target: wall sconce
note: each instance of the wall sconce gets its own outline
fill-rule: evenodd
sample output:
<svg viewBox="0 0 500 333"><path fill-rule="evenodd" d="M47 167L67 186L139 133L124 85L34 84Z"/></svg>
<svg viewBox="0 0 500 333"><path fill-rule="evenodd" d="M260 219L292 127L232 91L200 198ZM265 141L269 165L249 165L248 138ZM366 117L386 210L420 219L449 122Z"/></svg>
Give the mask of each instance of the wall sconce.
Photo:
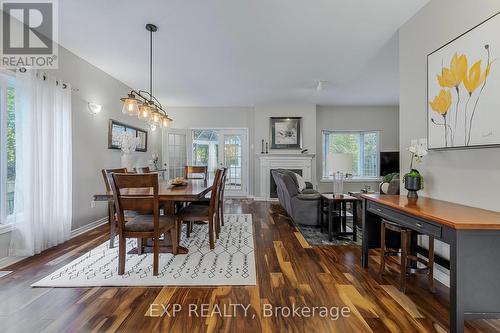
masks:
<svg viewBox="0 0 500 333"><path fill-rule="evenodd" d="M89 102L88 105L88 109L91 114L96 115L100 113L102 109L102 105L94 103Z"/></svg>

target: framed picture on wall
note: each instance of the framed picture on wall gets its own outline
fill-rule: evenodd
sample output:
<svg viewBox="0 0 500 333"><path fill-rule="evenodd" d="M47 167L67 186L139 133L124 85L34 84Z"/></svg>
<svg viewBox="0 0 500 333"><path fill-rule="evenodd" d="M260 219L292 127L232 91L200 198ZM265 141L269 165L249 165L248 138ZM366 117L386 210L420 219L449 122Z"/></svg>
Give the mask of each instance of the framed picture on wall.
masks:
<svg viewBox="0 0 500 333"><path fill-rule="evenodd" d="M271 149L301 149L302 145L302 140L301 125L302 117L270 117L271 139Z"/></svg>
<svg viewBox="0 0 500 333"><path fill-rule="evenodd" d="M500 13L498 13L428 55L427 63L427 140L429 149L454 149L479 148L500 145L500 100L497 95L500 88L500 63L495 60L500 58L500 40L497 35L500 30Z"/></svg>
<svg viewBox="0 0 500 333"><path fill-rule="evenodd" d="M117 138L119 134L126 132L133 134L135 136L140 138L140 142L135 151L142 152L147 152L147 131L110 119L109 121L108 138L108 149L120 149L119 143Z"/></svg>

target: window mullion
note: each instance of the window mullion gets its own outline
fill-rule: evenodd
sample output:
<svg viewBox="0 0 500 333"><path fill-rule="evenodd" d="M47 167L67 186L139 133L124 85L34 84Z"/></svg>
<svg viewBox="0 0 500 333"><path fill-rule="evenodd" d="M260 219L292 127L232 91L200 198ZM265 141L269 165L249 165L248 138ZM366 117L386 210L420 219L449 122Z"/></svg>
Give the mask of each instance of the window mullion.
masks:
<svg viewBox="0 0 500 333"><path fill-rule="evenodd" d="M363 133L359 133L358 138L359 145L358 158L358 171L359 169L358 175L359 177L363 177L364 175L364 168L363 170L364 162L364 137Z"/></svg>

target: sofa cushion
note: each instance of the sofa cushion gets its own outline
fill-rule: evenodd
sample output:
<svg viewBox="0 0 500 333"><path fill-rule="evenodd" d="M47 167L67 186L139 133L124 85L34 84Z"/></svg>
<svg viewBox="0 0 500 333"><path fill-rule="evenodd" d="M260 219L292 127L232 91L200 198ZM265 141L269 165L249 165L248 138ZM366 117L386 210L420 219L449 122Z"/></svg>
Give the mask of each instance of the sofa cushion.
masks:
<svg viewBox="0 0 500 333"><path fill-rule="evenodd" d="M295 179L298 186L299 193L300 192L302 192L306 187L306 183L301 175L294 173Z"/></svg>

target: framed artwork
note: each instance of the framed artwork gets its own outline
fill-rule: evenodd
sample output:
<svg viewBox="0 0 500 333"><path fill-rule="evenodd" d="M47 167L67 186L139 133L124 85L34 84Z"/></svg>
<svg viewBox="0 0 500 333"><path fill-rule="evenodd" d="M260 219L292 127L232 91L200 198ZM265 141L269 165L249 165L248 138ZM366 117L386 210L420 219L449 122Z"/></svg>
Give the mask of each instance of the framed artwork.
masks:
<svg viewBox="0 0 500 333"><path fill-rule="evenodd" d="M124 132L128 132L140 138L140 142L135 151L142 152L147 152L147 131L110 119L109 121L108 138L108 149L120 149L118 140L117 139L117 135Z"/></svg>
<svg viewBox="0 0 500 333"><path fill-rule="evenodd" d="M500 40L497 35L500 30L500 12L431 53L427 57L427 135L428 149L434 150L441 149L458 149L492 147L500 145L500 100L497 95L500 88L500 62L495 60L500 58Z"/></svg>
<svg viewBox="0 0 500 333"><path fill-rule="evenodd" d="M302 140L301 125L302 117L270 117L271 137L271 149L301 149Z"/></svg>

